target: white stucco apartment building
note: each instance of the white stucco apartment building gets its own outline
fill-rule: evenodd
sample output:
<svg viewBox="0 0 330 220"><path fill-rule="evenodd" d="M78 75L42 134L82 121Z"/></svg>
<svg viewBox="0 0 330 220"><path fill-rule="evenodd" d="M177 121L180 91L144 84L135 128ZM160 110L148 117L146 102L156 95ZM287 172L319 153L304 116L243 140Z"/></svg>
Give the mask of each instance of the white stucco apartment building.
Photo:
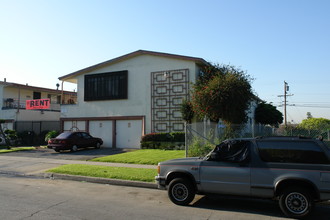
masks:
<svg viewBox="0 0 330 220"><path fill-rule="evenodd" d="M184 131L184 123L181 118L180 105L184 99L188 98L191 81L194 82L200 71L200 66L208 64L205 60L200 58L141 50L139 50L86 68L58 78L64 82L77 83L77 104L61 106L61 119L62 131L75 130L88 131L94 136L101 137L104 142L104 147L123 148L139 148L141 136L148 133L157 132L169 132Z"/></svg>

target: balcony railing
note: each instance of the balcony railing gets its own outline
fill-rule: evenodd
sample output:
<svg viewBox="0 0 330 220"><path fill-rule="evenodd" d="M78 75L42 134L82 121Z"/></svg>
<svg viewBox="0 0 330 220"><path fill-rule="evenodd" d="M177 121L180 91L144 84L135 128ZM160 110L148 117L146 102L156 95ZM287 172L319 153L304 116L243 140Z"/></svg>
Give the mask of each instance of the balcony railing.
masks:
<svg viewBox="0 0 330 220"><path fill-rule="evenodd" d="M21 100L19 101L15 99L11 98L6 98L8 99L3 99L3 101L2 110L17 109L26 109L26 100ZM49 109L43 109L43 111L60 111L61 108L59 103L53 102L52 102Z"/></svg>

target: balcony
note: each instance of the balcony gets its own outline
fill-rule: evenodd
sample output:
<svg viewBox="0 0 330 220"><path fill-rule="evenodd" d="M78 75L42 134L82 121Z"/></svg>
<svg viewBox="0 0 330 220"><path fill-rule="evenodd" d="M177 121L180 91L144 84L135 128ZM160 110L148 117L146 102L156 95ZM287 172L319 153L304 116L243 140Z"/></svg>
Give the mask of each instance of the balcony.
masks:
<svg viewBox="0 0 330 220"><path fill-rule="evenodd" d="M22 100L18 101L17 99L11 98L5 98L7 99L3 99L2 108L2 110L22 109L26 109L26 100ZM61 108L59 103L53 102L52 102L49 109L43 109L42 111L51 111L60 112ZM36 111L40 111L42 110L34 110Z"/></svg>

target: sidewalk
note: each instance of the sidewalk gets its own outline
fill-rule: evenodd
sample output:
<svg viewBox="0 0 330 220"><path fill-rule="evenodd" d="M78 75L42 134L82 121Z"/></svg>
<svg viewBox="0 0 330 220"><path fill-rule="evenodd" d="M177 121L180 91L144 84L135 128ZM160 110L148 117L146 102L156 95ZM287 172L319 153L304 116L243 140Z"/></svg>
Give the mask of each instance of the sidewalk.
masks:
<svg viewBox="0 0 330 220"><path fill-rule="evenodd" d="M67 160L44 158L39 158L15 156L10 156L0 155L0 174L14 175L35 177L42 178L46 178L59 179L81 181L97 183L130 186L142 187L149 188L157 188L156 183L151 183L132 181L102 178L89 177L70 175L50 173L46 173L47 170L57 167L61 165L70 164L78 164L97 165L117 167L147 168L152 169L157 169L157 166L153 165L124 164L120 163L115 163L95 162L89 161Z"/></svg>

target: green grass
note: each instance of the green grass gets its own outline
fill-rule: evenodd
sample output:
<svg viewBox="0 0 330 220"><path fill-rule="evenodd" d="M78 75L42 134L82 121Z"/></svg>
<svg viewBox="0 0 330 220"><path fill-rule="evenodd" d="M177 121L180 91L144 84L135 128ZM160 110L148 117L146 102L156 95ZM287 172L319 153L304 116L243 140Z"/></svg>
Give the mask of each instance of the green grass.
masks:
<svg viewBox="0 0 330 220"><path fill-rule="evenodd" d="M0 149L0 153L6 153L18 151L30 150L34 150L36 148L34 147L13 147L15 148L7 149Z"/></svg>
<svg viewBox="0 0 330 220"><path fill-rule="evenodd" d="M113 155L92 159L92 161L101 162L127 163L136 164L142 164L157 165L159 162L171 159L181 158L185 157L185 151L183 150L167 150L147 149L144 149L140 150L129 152Z"/></svg>
<svg viewBox="0 0 330 220"><path fill-rule="evenodd" d="M116 167L112 167L96 165L69 164L67 165L63 165L59 167L48 170L47 172L58 173L62 174L75 175L106 178L117 179L148 182L153 182L154 178L157 174L157 170L155 169L136 168Z"/></svg>

